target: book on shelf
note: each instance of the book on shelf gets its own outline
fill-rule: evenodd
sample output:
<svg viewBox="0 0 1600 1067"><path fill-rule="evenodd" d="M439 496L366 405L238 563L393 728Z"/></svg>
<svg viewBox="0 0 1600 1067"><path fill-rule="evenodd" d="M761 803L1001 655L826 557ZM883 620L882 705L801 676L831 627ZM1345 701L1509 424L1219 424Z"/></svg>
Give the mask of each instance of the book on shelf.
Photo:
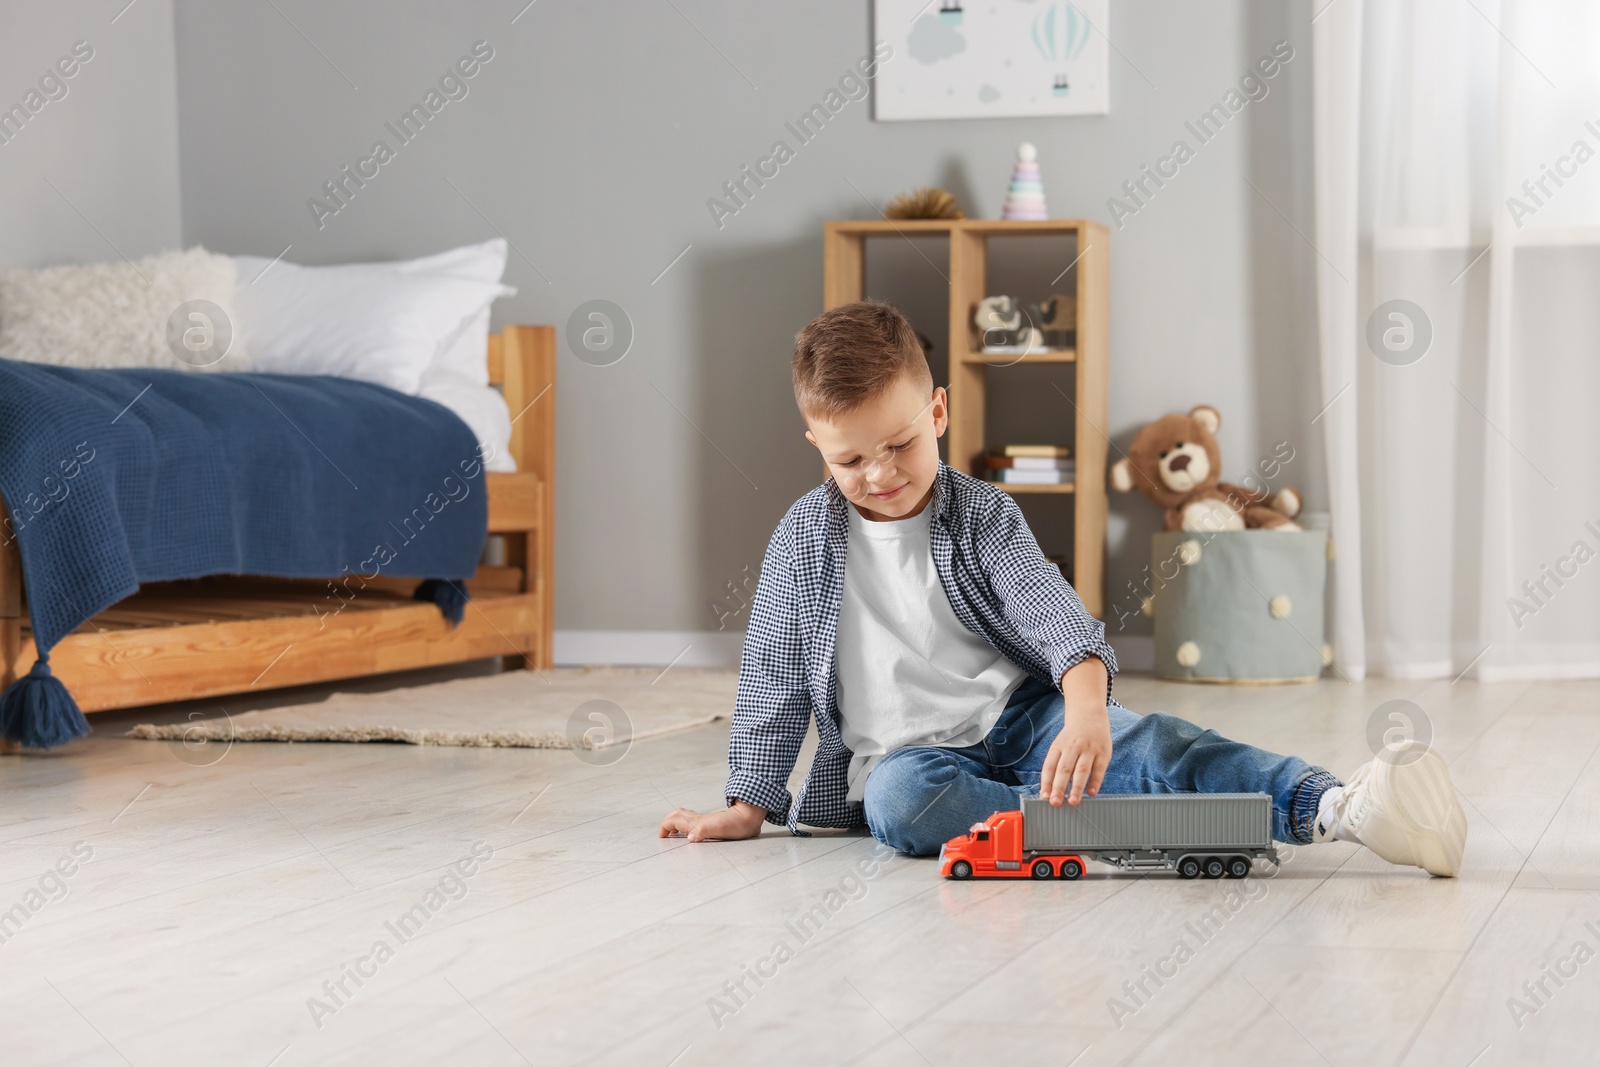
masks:
<svg viewBox="0 0 1600 1067"><path fill-rule="evenodd" d="M990 471L991 480L1006 484L1020 484L1043 485L1072 483L1075 472L1071 466L1064 468L1047 469L1003 468Z"/></svg>
<svg viewBox="0 0 1600 1067"><path fill-rule="evenodd" d="M1073 459L1060 457L1011 456L991 455L985 456L985 465L989 470L1007 469L1050 470L1071 468L1074 463Z"/></svg>
<svg viewBox="0 0 1600 1067"><path fill-rule="evenodd" d="M1008 444L992 448L989 454L1002 457L1055 458L1065 459L1070 457L1071 451L1068 446L1044 444Z"/></svg>

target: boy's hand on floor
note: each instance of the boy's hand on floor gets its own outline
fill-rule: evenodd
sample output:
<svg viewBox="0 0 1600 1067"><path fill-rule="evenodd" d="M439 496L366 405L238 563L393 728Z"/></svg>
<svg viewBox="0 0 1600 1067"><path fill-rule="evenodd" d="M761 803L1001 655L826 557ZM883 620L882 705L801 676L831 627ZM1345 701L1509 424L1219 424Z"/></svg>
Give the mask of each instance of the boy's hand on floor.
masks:
<svg viewBox="0 0 1600 1067"><path fill-rule="evenodd" d="M735 840L752 838L759 835L766 814L766 810L744 801L737 801L732 805L720 811L702 813L681 807L668 815L661 821L658 836L663 838L678 834L685 835L690 842L710 840Z"/></svg>
<svg viewBox="0 0 1600 1067"><path fill-rule="evenodd" d="M1051 804L1058 806L1065 800L1076 806L1085 795L1097 795L1113 754L1106 695L1108 689L1107 672L1101 660L1092 655L1062 674L1061 683L1064 700L1064 724L1046 756L1041 772L1040 793L1049 797Z"/></svg>

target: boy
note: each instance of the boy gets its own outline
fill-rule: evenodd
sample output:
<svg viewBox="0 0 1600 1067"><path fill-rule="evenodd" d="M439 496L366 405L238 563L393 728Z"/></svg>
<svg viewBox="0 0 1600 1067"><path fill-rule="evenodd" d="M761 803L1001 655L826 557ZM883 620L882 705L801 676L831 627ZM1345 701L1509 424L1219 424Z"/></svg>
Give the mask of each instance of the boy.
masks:
<svg viewBox="0 0 1600 1067"><path fill-rule="evenodd" d="M793 505L771 538L753 600L738 680L723 811L703 813L678 808L662 821L659 834L683 833L691 841L756 837L764 821L786 826L867 827L879 841L912 855L928 855L993 812L1017 808L1019 795L1046 795L1057 805L1100 793L1264 792L1273 797L1273 838L1289 842L1356 840L1387 860L1454 877L1460 866L1467 824L1442 758L1416 742L1362 766L1346 783L1294 756L1269 754L1161 712L1137 716L1111 698L1116 662L1102 623L1092 618L1054 565L1046 561L1013 499L1004 491L940 462L936 444L948 421L945 389L935 387L917 336L901 313L883 302L861 302L828 310L797 335L792 367L797 404L833 477ZM786 787L810 718L815 717L820 743L805 786L793 800Z"/></svg>

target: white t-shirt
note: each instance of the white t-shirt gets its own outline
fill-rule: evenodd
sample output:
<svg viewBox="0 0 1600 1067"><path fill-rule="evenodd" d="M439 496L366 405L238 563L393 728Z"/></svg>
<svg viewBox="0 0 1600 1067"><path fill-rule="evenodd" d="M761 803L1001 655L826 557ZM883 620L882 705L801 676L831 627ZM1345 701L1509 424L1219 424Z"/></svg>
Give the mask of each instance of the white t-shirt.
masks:
<svg viewBox="0 0 1600 1067"><path fill-rule="evenodd" d="M848 773L848 800L860 801L870 772L886 753L908 746L964 747L982 741L1027 673L959 621L940 582L930 550L931 505L914 517L891 521L870 521L850 504L848 545L836 644L836 666L842 739L854 755Z"/></svg>

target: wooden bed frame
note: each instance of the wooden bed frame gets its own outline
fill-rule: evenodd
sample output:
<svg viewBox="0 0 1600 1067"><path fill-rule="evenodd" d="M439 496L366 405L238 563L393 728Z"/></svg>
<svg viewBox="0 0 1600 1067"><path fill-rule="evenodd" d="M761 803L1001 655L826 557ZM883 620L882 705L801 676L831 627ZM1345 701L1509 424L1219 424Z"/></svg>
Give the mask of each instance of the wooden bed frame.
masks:
<svg viewBox="0 0 1600 1067"><path fill-rule="evenodd" d="M548 326L508 326L489 341L490 380L501 389L513 418L511 450L517 473L485 473L482 490L488 492L488 531L504 545L503 562L482 565L466 584L472 596L463 621L452 629L434 604L411 599L418 579L380 577L340 599L326 580L299 581L233 576L148 584L132 596L95 616L51 649L50 665L85 713L326 681L501 656L507 668L551 666L552 623L555 330ZM27 614L17 544L0 544L0 686L29 671L36 658Z"/></svg>

